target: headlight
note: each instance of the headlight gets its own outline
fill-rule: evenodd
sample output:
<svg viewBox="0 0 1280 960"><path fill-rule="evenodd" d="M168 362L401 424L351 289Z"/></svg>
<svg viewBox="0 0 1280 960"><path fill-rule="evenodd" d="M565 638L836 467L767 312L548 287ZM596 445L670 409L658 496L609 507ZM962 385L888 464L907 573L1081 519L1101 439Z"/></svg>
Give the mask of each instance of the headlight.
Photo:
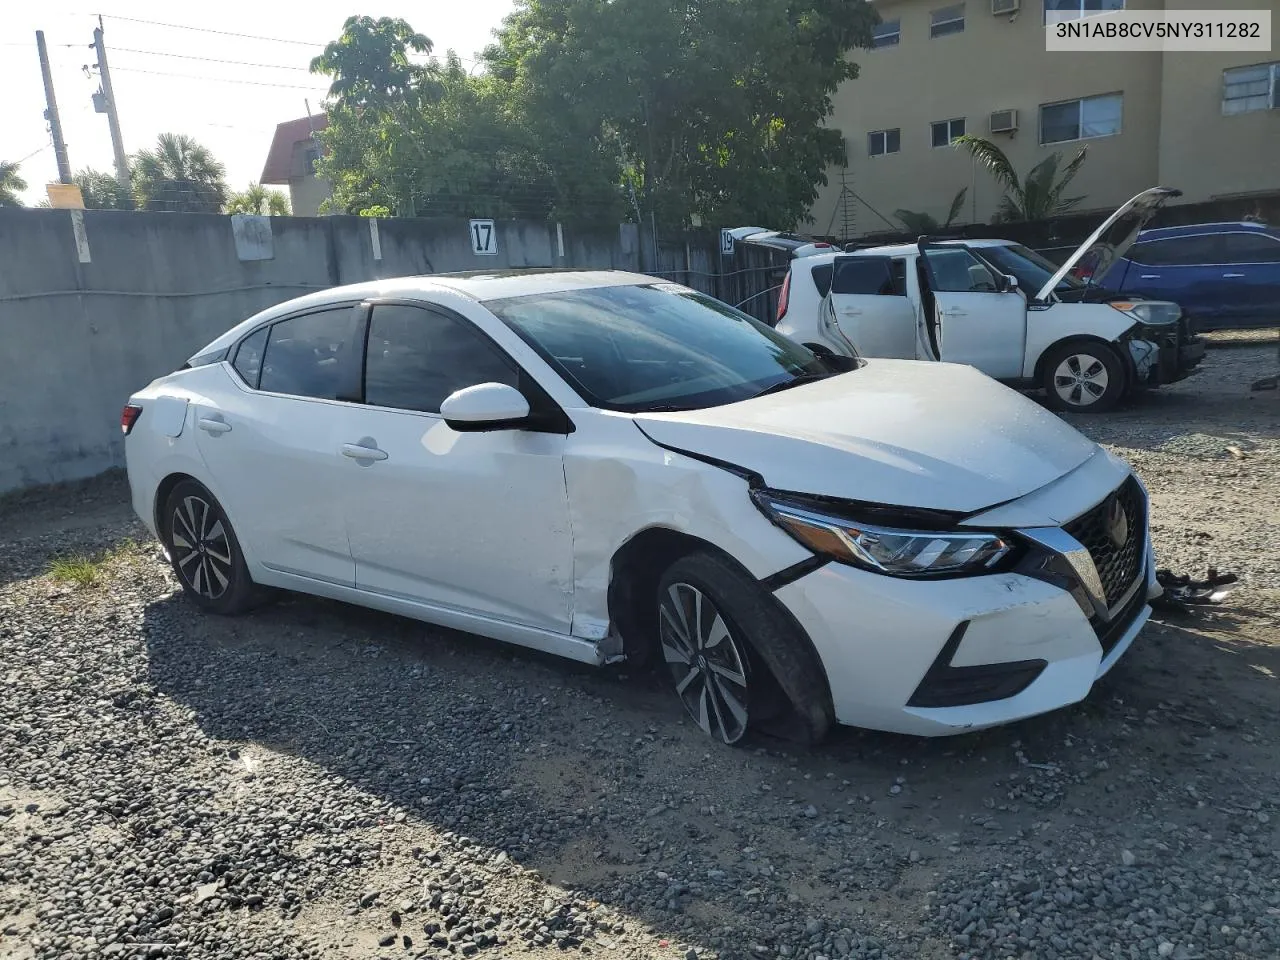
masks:
<svg viewBox="0 0 1280 960"><path fill-rule="evenodd" d="M880 573L900 577L953 576L989 572L1013 550L1013 544L994 533L981 532L912 530L864 523L822 512L758 490L752 497L763 512L797 540L813 551L839 561Z"/></svg>
<svg viewBox="0 0 1280 960"><path fill-rule="evenodd" d="M1144 324L1154 326L1168 326L1176 323L1180 317L1182 312L1178 304L1160 301L1115 301L1108 304L1114 308L1131 315Z"/></svg>

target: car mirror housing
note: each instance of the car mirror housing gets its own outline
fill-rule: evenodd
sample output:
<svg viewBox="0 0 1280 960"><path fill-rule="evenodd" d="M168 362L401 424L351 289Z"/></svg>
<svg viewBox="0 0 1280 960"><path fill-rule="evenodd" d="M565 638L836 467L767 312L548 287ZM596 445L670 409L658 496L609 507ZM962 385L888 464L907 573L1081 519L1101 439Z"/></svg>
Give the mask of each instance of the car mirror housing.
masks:
<svg viewBox="0 0 1280 960"><path fill-rule="evenodd" d="M494 382L473 385L454 392L441 403L440 412L446 424L452 429L459 432L475 432L518 428L526 423L530 414L530 405L525 396L513 386Z"/></svg>
<svg viewBox="0 0 1280 960"><path fill-rule="evenodd" d="M1016 277L1012 274L1002 275L1000 282L1000 292L1016 292L1019 288L1019 283Z"/></svg>

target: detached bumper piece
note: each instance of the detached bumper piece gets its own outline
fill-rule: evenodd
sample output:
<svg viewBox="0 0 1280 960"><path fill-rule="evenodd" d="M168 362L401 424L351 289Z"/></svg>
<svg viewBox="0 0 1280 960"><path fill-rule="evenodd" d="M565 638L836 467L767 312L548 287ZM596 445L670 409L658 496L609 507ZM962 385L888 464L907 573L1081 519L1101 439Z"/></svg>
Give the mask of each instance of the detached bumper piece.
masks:
<svg viewBox="0 0 1280 960"><path fill-rule="evenodd" d="M1205 580L1197 581L1186 575L1176 575L1166 569L1156 570L1156 577L1164 593L1152 601L1153 607L1179 613L1188 613L1191 607L1217 605L1231 592L1228 588L1237 583L1238 577L1233 574L1222 574L1210 567Z"/></svg>
<svg viewBox="0 0 1280 960"><path fill-rule="evenodd" d="M1043 659L956 667L951 662L969 625L969 621L964 621L953 632L908 702L908 707L931 708L966 706L1008 698L1022 692L1036 680L1049 664Z"/></svg>

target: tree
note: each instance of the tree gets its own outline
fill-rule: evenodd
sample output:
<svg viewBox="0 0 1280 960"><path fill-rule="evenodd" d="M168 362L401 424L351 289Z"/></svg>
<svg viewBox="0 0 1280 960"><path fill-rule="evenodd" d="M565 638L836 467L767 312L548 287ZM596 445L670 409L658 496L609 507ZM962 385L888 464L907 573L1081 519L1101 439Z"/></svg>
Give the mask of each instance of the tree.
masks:
<svg viewBox="0 0 1280 960"><path fill-rule="evenodd" d="M205 147L187 135L164 133L159 135L154 149L140 151L133 159L133 185L136 198L144 209L176 212L220 212L226 199L225 168Z"/></svg>
<svg viewBox="0 0 1280 960"><path fill-rule="evenodd" d="M23 205L19 194L27 189L28 184L18 173L20 164L15 162L6 162L0 161L0 208L5 206L14 207Z"/></svg>
<svg viewBox="0 0 1280 960"><path fill-rule="evenodd" d="M230 193L224 211L229 214L250 214L272 216L288 216L291 211L288 197L281 191L268 188L253 181L244 191Z"/></svg>
<svg viewBox="0 0 1280 960"><path fill-rule="evenodd" d="M953 145L968 150L975 160L986 168L1005 191L992 222L1042 221L1067 213L1085 198L1081 196L1066 198L1063 194L1087 158L1087 145L1081 149L1059 173L1062 155L1056 152L1032 168L1024 179L1020 179L1007 155L995 144L984 138L973 136L962 136L953 141Z"/></svg>
<svg viewBox="0 0 1280 960"><path fill-rule="evenodd" d="M962 208L968 188L961 188L953 198L945 222L940 223L930 214L901 209L895 210L894 215L903 225L906 231L917 236L939 233L946 230L954 223Z"/></svg>
<svg viewBox="0 0 1280 960"><path fill-rule="evenodd" d="M90 168L83 168L74 175L73 182L80 188L85 207L89 209L131 209L126 191L114 175Z"/></svg>

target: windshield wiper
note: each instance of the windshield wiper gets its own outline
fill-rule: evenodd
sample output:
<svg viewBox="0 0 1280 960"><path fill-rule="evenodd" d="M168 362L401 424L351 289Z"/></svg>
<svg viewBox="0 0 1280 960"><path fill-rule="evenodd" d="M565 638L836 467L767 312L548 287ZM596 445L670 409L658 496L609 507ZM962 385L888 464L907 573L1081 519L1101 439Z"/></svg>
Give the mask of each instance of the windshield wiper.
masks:
<svg viewBox="0 0 1280 960"><path fill-rule="evenodd" d="M782 391L794 387L826 379L836 375L835 373L803 373L789 380L780 381L765 388L749 399L753 399Z"/></svg>

